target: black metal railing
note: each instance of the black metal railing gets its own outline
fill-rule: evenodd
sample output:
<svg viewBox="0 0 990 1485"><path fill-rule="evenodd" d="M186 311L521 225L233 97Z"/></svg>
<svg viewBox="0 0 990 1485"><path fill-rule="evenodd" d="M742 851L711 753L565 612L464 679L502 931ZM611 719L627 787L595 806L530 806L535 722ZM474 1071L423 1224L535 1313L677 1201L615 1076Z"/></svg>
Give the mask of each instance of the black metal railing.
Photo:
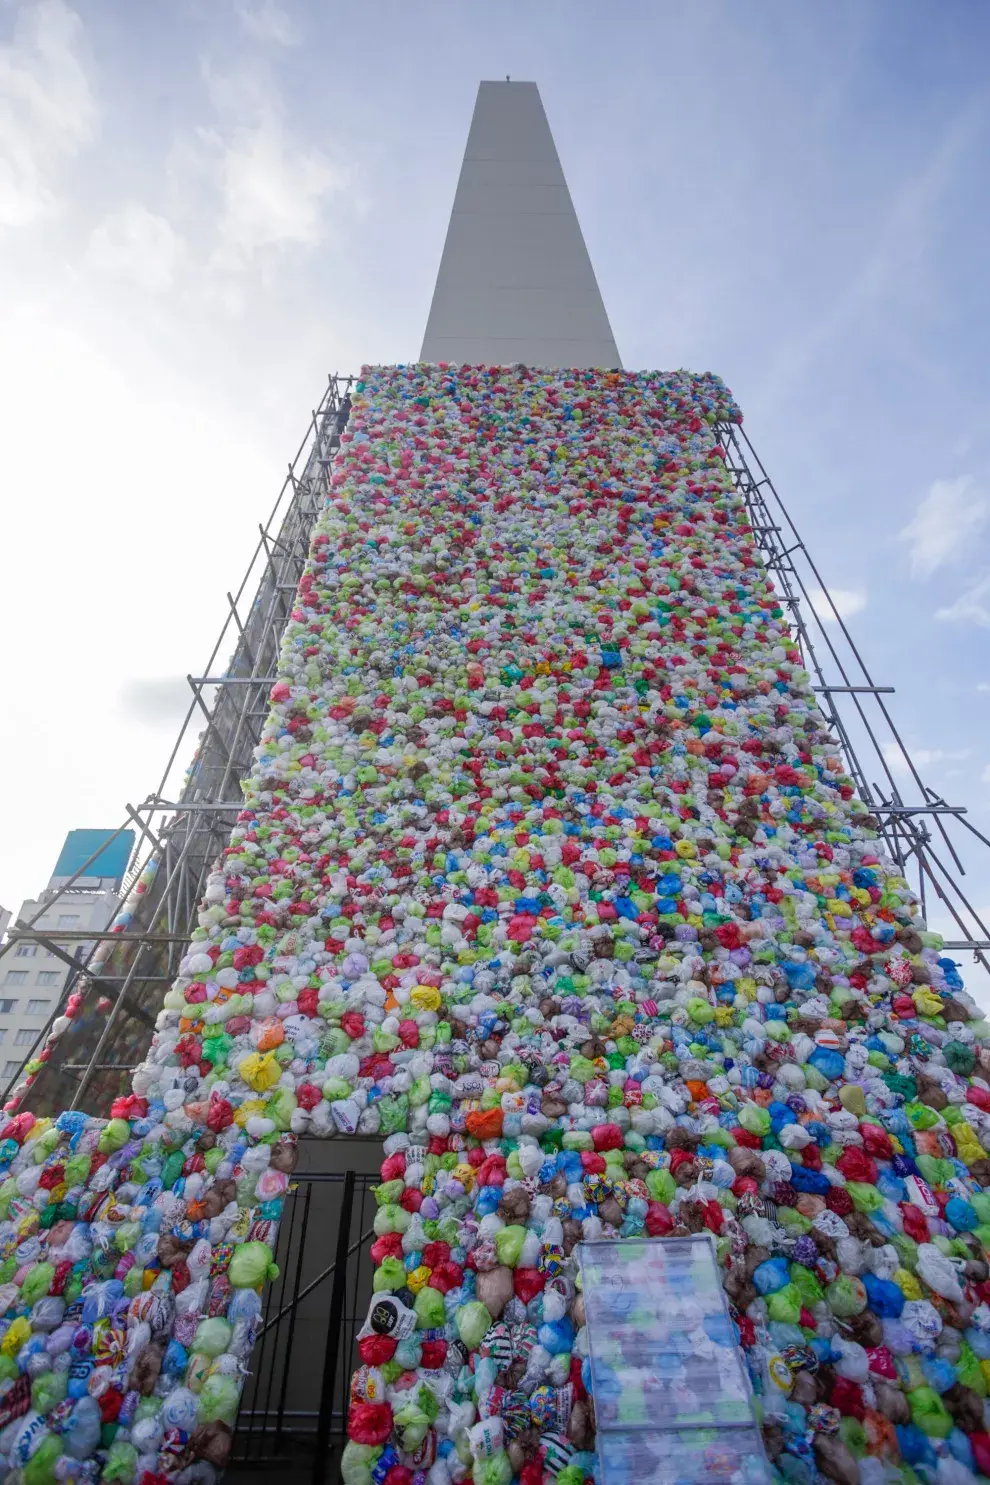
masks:
<svg viewBox="0 0 990 1485"><path fill-rule="evenodd" d="M369 1308L373 1271L369 1250L376 1204L371 1193L379 1178L373 1174L350 1172L305 1174L292 1181L274 1255L280 1274L267 1290L263 1319L241 1402L225 1481L230 1485L262 1475L289 1475L321 1485L337 1480L346 1431L351 1373L354 1369L356 1337Z"/></svg>

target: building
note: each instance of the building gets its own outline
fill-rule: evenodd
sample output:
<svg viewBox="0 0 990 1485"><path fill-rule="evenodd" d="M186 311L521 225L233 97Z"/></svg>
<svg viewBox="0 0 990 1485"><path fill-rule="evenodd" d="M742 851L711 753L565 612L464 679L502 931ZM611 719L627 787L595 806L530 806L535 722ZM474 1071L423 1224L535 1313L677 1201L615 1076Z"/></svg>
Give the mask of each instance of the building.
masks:
<svg viewBox="0 0 990 1485"><path fill-rule="evenodd" d="M13 932L0 957L0 1087L5 1088L13 1081L44 1035L76 973L68 959L84 962L97 941L86 934L103 932L113 916L134 842L133 831L75 830L68 833L48 883L37 898L24 900L14 921ZM0 910L0 928L7 927ZM37 937L24 936L29 928Z"/></svg>

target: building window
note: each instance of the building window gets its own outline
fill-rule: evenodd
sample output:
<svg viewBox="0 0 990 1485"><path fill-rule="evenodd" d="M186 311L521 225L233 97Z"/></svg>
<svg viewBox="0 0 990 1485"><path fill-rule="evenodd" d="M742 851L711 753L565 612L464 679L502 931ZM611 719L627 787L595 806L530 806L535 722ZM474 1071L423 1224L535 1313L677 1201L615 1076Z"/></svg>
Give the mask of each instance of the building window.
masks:
<svg viewBox="0 0 990 1485"><path fill-rule="evenodd" d="M0 999L0 1014L8 1014L13 1011L17 1003L15 999Z"/></svg>
<svg viewBox="0 0 990 1485"><path fill-rule="evenodd" d="M58 914L57 927L61 929L70 929L78 926L80 921L80 914Z"/></svg>
<svg viewBox="0 0 990 1485"><path fill-rule="evenodd" d="M5 1040L6 1032L6 1028L0 1028L0 1044Z"/></svg>
<svg viewBox="0 0 990 1485"><path fill-rule="evenodd" d="M24 1028L17 1031L14 1041L14 1045L22 1047L32 1045L37 1038L39 1033L35 1029L29 1028Z"/></svg>
<svg viewBox="0 0 990 1485"><path fill-rule="evenodd" d="M14 957L35 957L37 954L37 945L32 943L19 943L15 949Z"/></svg>
<svg viewBox="0 0 990 1485"><path fill-rule="evenodd" d="M59 983L61 976L61 971L39 971L36 977L36 982L38 986L53 986Z"/></svg>
<svg viewBox="0 0 990 1485"><path fill-rule="evenodd" d="M29 973L25 970L10 970L6 974L4 983L12 986L25 984Z"/></svg>
<svg viewBox="0 0 990 1485"><path fill-rule="evenodd" d="M39 1016L47 1013L50 1008L51 1003L49 1000L35 999L29 999L27 1006L26 1014L30 1016Z"/></svg>
<svg viewBox="0 0 990 1485"><path fill-rule="evenodd" d="M17 1059L9 1060L4 1064L3 1073L3 1077L11 1077L21 1068L22 1062Z"/></svg>

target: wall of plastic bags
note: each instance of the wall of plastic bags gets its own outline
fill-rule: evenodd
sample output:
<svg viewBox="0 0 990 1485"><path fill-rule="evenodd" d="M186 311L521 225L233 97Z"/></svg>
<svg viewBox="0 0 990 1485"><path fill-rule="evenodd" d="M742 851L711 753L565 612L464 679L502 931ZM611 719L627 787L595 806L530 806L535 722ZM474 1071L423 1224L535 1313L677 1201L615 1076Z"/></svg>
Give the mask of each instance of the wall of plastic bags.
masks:
<svg viewBox="0 0 990 1485"><path fill-rule="evenodd" d="M365 1133L385 1142L374 1248L376 1301L361 1336L344 1467L347 1484L578 1484L598 1471L578 1242L711 1231L765 1423L767 1452L782 1479L962 1484L990 1472L986 1398L990 1369L990 1032L857 803L727 476L712 424L739 414L715 376L409 366L365 369L284 644L271 714L237 823L145 1061L106 1121L14 1113L0 1135L0 1480L209 1482L226 1459L298 1136Z"/></svg>

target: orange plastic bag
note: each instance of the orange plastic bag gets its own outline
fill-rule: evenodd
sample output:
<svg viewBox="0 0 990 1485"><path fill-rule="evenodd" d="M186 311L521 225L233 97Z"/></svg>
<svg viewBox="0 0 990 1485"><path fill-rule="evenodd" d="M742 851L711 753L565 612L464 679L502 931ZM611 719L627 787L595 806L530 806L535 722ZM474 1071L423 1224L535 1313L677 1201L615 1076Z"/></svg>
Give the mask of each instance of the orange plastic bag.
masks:
<svg viewBox="0 0 990 1485"><path fill-rule="evenodd" d="M503 1125L503 1111L499 1108L489 1110L481 1110L470 1113L466 1116L466 1126L469 1134L481 1141L497 1138L501 1136Z"/></svg>

